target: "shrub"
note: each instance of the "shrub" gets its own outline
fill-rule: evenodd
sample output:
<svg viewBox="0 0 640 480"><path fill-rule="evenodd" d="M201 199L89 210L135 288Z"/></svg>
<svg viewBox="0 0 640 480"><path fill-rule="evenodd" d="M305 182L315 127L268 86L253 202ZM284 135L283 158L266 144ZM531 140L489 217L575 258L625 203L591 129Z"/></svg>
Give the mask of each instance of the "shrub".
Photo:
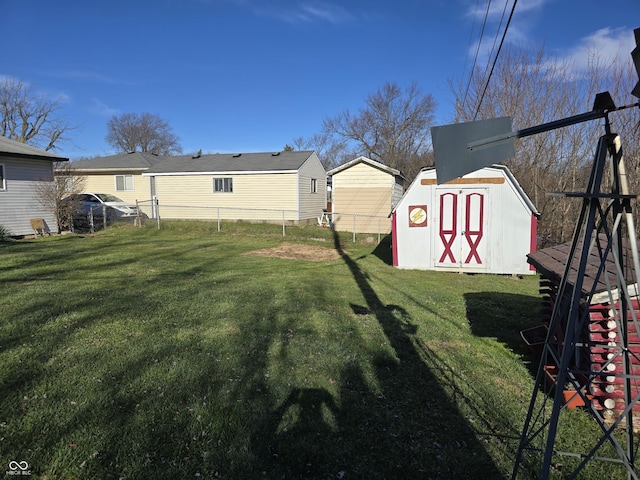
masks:
<svg viewBox="0 0 640 480"><path fill-rule="evenodd" d="M10 231L7 228L0 224L0 242L8 241L11 239L11 235Z"/></svg>

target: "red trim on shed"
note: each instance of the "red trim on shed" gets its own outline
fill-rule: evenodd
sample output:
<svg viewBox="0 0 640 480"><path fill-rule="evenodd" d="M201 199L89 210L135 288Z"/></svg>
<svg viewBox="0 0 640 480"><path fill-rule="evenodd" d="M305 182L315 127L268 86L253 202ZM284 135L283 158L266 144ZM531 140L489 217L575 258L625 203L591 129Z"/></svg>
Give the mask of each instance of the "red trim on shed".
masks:
<svg viewBox="0 0 640 480"><path fill-rule="evenodd" d="M395 210L392 214L392 263L394 267L398 267L398 251L397 232L396 217L397 213Z"/></svg>
<svg viewBox="0 0 640 480"><path fill-rule="evenodd" d="M465 230L464 235L469 245L470 251L464 262L466 264L470 263L473 258L478 265L483 263L478 253L478 247L483 237L484 211L484 195L477 193L473 193L466 196L466 209ZM476 207L480 208L478 217L472 217L472 200L477 197L478 201ZM478 220L477 230L472 230L472 220Z"/></svg>
<svg viewBox="0 0 640 480"><path fill-rule="evenodd" d="M451 263L455 263L457 262L452 250L453 245L457 235L457 203L458 197L456 193L448 192L440 195L440 202L439 231L440 238L443 244L444 250L438 262L439 263L444 263L447 257L451 259ZM446 197L451 197L450 212L445 212L445 203ZM445 226L445 218L449 221L449 225ZM450 217L445 217L446 213L450 213Z"/></svg>
<svg viewBox="0 0 640 480"><path fill-rule="evenodd" d="M530 240L530 253L537 251L537 216L534 214L531 215ZM531 263L528 270L534 271L537 269Z"/></svg>

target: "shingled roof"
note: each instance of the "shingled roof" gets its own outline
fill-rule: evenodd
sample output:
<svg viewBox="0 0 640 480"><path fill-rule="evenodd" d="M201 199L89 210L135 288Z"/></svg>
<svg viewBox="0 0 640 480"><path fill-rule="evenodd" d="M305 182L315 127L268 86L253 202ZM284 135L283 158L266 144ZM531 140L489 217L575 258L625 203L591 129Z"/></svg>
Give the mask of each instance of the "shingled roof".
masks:
<svg viewBox="0 0 640 480"><path fill-rule="evenodd" d="M201 155L161 156L143 152L122 153L110 156L74 161L69 164L70 168L77 172L96 173L103 173L113 171L121 171L142 172L148 175L163 175L197 173L228 173L235 172L240 173L297 171L312 155L314 151L284 151L279 152L212 154Z"/></svg>
<svg viewBox="0 0 640 480"><path fill-rule="evenodd" d="M149 168L144 175L165 175L221 173L229 173L294 172L300 169L305 162L313 155L314 151L285 151L279 152L228 154L212 154L196 156L181 156L167 157L162 161Z"/></svg>
<svg viewBox="0 0 640 480"><path fill-rule="evenodd" d="M116 170L121 171L125 170L132 171L145 171L155 164L172 157L159 156L145 152L132 152L130 153L122 153L110 156L74 161L69 164L69 168L76 171L99 172L106 172Z"/></svg>
<svg viewBox="0 0 640 480"><path fill-rule="evenodd" d="M7 157L24 158L34 158L53 161L57 162L68 161L68 158L60 156L50 152L42 150L32 146L1 136L0 137L0 155Z"/></svg>

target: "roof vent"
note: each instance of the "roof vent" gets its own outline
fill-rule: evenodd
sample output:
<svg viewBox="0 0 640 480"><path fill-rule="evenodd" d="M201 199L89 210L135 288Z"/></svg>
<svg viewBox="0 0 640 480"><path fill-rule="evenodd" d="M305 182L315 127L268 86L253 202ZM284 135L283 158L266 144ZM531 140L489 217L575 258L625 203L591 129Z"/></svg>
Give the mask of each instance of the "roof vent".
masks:
<svg viewBox="0 0 640 480"><path fill-rule="evenodd" d="M241 156L241 153L236 153L231 156L234 158L236 158Z"/></svg>
<svg viewBox="0 0 640 480"><path fill-rule="evenodd" d="M273 151L272 156L279 156L280 154L280 152L274 152Z"/></svg>

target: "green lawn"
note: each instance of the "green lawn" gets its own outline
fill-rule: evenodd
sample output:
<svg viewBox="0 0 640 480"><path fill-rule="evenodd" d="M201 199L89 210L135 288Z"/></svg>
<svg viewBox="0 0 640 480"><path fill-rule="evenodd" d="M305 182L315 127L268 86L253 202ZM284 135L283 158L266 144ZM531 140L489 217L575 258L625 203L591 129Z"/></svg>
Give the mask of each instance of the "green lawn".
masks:
<svg viewBox="0 0 640 480"><path fill-rule="evenodd" d="M529 353L519 337L519 330L539 324L538 279L401 270L389 266L389 244L352 243L350 234L335 240L330 231L314 227L288 229L284 240L279 226L227 224L217 233L215 224L165 223L161 229L124 226L89 235L72 235L0 243L0 466L0 472L12 461L28 461L33 478L160 479L192 478L253 479L397 479L499 479L509 477L533 385ZM320 262L242 255L256 250L280 245L284 241L340 250L341 257ZM571 412L572 430L558 434L567 445L578 444L590 421L581 411ZM590 478L605 478L595 469Z"/></svg>

